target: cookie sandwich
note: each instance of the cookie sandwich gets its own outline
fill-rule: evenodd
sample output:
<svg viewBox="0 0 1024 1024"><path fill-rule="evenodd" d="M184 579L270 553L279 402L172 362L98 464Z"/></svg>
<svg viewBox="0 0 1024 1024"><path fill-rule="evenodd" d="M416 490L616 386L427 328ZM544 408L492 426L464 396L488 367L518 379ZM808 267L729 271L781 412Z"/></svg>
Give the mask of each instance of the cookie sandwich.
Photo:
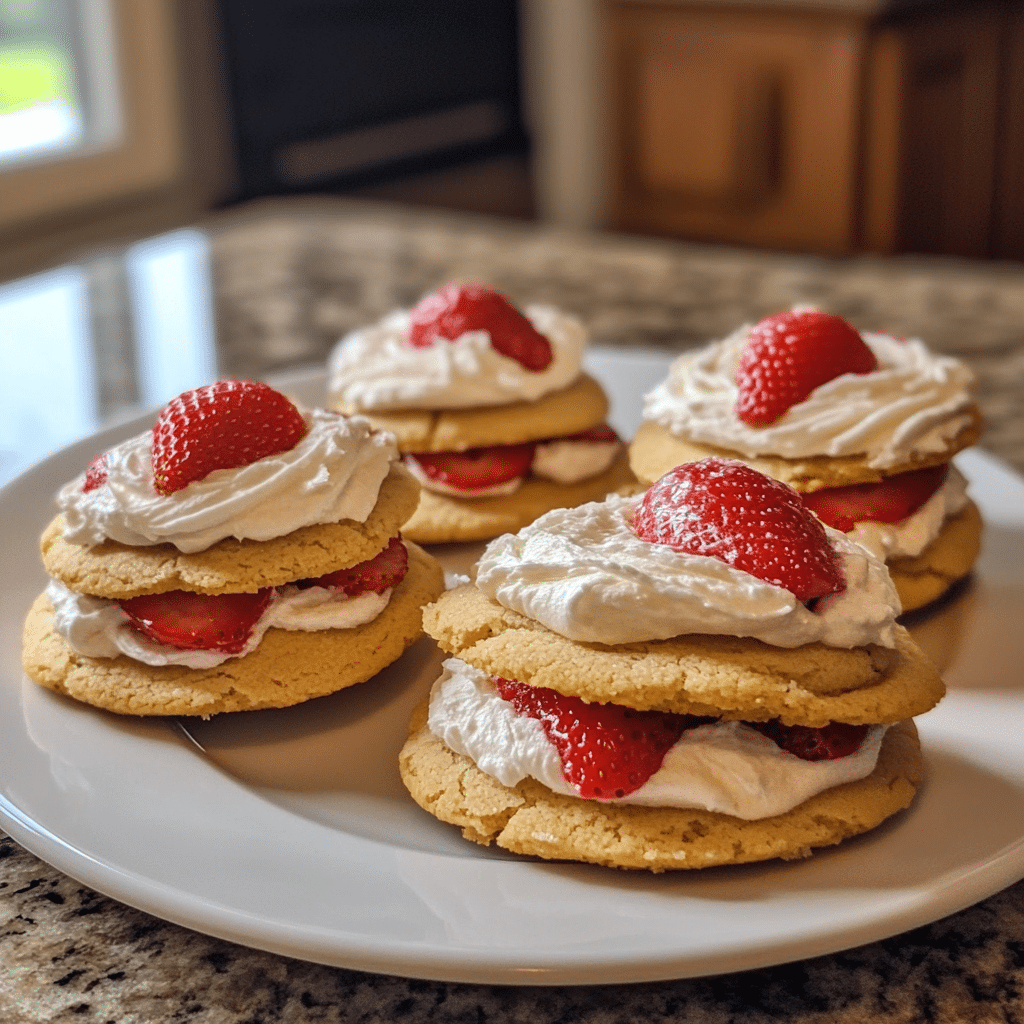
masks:
<svg viewBox="0 0 1024 1024"><path fill-rule="evenodd" d="M403 532L419 543L479 541L518 529L548 510L598 499L632 480L625 446L605 420L610 406L601 385L581 368L588 333L577 319L546 305L531 305L521 311L495 290L474 284L451 284L425 295L413 308L394 311L372 326L351 332L336 345L329 358L328 405L339 412L365 414L375 426L394 433L405 463L422 485L421 502Z"/></svg>
<svg viewBox="0 0 1024 1024"><path fill-rule="evenodd" d="M299 407L264 383L223 381L180 395L163 410L153 428L110 449L58 492L59 513L42 534L41 553L50 581L29 612L23 631L23 667L31 679L55 691L113 712L138 715L197 715L293 705L367 680L398 657L422 633L421 608L443 591L443 575L437 560L401 537L401 527L417 507L419 486L399 461L393 440L361 418Z"/></svg>
<svg viewBox="0 0 1024 1024"><path fill-rule="evenodd" d="M521 531L490 542L478 565L476 580L448 591L423 612L426 630L449 656L428 698L416 709L400 761L402 777L415 802L474 841L544 858L656 871L796 858L871 829L911 804L924 774L914 717L936 705L945 690L937 671L895 618L900 605L885 566L871 551L814 518L791 488L737 461L711 458L672 470L643 493L551 512Z"/></svg>
<svg viewBox="0 0 1024 1024"><path fill-rule="evenodd" d="M905 612L929 604L969 574L979 552L982 524L979 510L967 495L967 482L950 460L982 435L982 417L972 393L973 374L960 360L932 353L921 341L857 331L839 317L814 309L800 307L741 328L726 338L675 359L666 380L646 396L642 424L631 446L631 466L645 484L679 464L713 454L740 459L799 490L824 522L868 544L887 561Z"/></svg>

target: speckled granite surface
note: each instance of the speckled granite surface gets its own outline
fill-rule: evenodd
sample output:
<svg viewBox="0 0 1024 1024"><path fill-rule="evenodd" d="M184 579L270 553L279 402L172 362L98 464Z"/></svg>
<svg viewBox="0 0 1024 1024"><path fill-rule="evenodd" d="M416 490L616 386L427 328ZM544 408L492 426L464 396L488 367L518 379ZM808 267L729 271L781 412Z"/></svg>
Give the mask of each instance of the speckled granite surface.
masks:
<svg viewBox="0 0 1024 1024"><path fill-rule="evenodd" d="M823 260L700 248L638 239L575 236L524 226L338 204L315 206L300 202L264 204L211 221L223 371L257 375L277 368L320 361L338 334L452 276L481 276L518 297L556 302L587 319L599 344L683 348L799 300L819 303L864 326L923 336L934 348L964 356L976 369L989 428L984 445L1024 472L1024 268L935 261ZM865 947L790 965L704 979L602 987L511 988L408 980L325 967L239 947L159 920L82 887L0 834L0 1024L52 1021L244 1024L309 1021L588 1022L684 1021L705 1024L903 1022L1024 1022L1024 881L942 921Z"/></svg>

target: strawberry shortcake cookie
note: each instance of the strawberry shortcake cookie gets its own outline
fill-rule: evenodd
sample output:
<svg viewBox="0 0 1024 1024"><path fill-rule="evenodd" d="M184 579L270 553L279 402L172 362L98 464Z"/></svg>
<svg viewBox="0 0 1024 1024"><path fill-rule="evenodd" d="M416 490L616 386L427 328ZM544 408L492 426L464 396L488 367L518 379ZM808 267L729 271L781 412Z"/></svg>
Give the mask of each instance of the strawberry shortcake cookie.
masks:
<svg viewBox="0 0 1024 1024"><path fill-rule="evenodd" d="M979 510L966 494L966 480L950 460L980 437L983 421L972 394L973 374L960 360L931 353L921 341L857 331L837 316L810 308L797 308L742 328L725 339L676 358L666 379L645 398L644 420L631 445L630 462L638 477L646 484L680 463L715 454L738 458L795 487L824 522L870 545L888 564L905 612L932 602L969 574L979 551L982 526Z"/></svg>
<svg viewBox="0 0 1024 1024"><path fill-rule="evenodd" d="M420 505L403 532L420 543L485 540L519 528L548 510L595 500L633 480L624 444L605 421L609 403L599 383L581 370L587 332L579 321L548 306L534 305L520 311L497 291L474 284L452 284L425 295L413 309L395 311L373 326L350 333L336 345L329 358L328 405L341 412L366 414L374 425L395 434L406 465L422 485Z"/></svg>
<svg viewBox="0 0 1024 1024"><path fill-rule="evenodd" d="M426 630L450 656L428 698L416 711L400 761L403 780L415 800L432 815L461 828L466 838L524 854L659 871L798 857L870 829L910 805L922 779L922 757L912 717L931 709L945 691L937 671L895 619L899 606L888 572L876 555L811 515L794 490L738 461L711 458L674 469L643 493L551 512L515 535L501 536L486 547L473 584L460 584L424 610Z"/></svg>
<svg viewBox="0 0 1024 1024"><path fill-rule="evenodd" d="M30 610L24 628L23 665L30 678L53 690L110 711L139 715L195 715L292 705L366 680L396 659L422 632L421 607L443 591L443 574L436 560L399 534L418 501L418 485L400 463L392 438L374 430L365 419L300 408L264 383L223 381L180 395L163 410L153 429L115 446L58 492L59 513L42 535L42 559L52 580Z"/></svg>

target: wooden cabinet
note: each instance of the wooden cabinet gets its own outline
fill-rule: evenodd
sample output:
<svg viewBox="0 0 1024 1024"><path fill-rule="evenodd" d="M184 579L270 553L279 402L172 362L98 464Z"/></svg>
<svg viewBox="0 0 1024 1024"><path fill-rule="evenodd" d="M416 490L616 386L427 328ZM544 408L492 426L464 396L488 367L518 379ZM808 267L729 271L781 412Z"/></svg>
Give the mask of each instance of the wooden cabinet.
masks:
<svg viewBox="0 0 1024 1024"><path fill-rule="evenodd" d="M876 4L748 4L606 0L604 11L608 59L605 77L610 113L610 210L613 227L694 239L817 252L929 252L976 256L1018 256L1024 249L1024 200L1017 198L1024 173L1023 101L1011 99L1024 89L1024 28L1015 4L917 5L898 17Z"/></svg>

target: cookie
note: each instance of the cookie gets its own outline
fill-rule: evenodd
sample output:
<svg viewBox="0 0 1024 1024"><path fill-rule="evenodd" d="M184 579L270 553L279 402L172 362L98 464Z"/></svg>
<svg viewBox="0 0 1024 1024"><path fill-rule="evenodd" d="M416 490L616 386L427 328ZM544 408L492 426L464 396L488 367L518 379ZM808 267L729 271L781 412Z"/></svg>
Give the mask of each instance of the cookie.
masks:
<svg viewBox="0 0 1024 1024"><path fill-rule="evenodd" d="M608 399L598 382L584 373L567 387L530 402L519 402L506 405L443 410L414 410L390 412L359 410L376 428L391 432L396 437L400 452L429 452L464 451L471 448L513 444L578 433L605 422L609 407Z"/></svg>
<svg viewBox="0 0 1024 1024"><path fill-rule="evenodd" d="M881 470L871 467L865 458L857 456L830 457L825 456L791 459L766 455L754 457L704 443L699 443L672 433L668 428L651 420L644 421L638 429L630 445L630 466L639 480L649 485L676 466L712 455L739 459L761 472L787 483L798 491L805 492L863 483L874 483L899 473L946 463L958 452L975 443L983 432L984 424L979 410L975 405L971 410L971 421L940 451L915 454L903 463Z"/></svg>
<svg viewBox="0 0 1024 1024"><path fill-rule="evenodd" d="M551 509L574 506L590 501L603 499L607 494L631 486L634 477L629 468L627 451L623 449L609 468L602 473L573 484L562 484L536 476L529 476L512 495L474 498L465 498L423 490L416 511L402 530L405 536L420 543L468 542L489 539L504 533L517 531Z"/></svg>
<svg viewBox="0 0 1024 1024"><path fill-rule="evenodd" d="M945 690L939 673L905 630L898 626L896 650L875 646L842 650L816 643L793 649L774 647L757 640L725 636L685 635L668 640L610 646L572 641L488 598L468 583L445 593L439 600L424 609L424 629L447 652L488 673L591 701L620 703L633 708L716 715L753 722L779 717L784 723L820 727L834 720L856 724L894 722L928 711L940 700Z"/></svg>
<svg viewBox="0 0 1024 1024"><path fill-rule="evenodd" d="M212 669L199 670L176 666L150 666L127 657L92 658L76 654L52 628L53 609L45 595L37 598L26 620L23 636L23 668L32 680L54 691L119 714L144 715L207 716L222 712L286 707L363 682L397 659L422 633L421 608L444 591L443 573L437 561L413 543L407 543L410 570L396 587L386 608L376 619L351 629L310 632L270 628L256 649L243 657L231 659Z"/></svg>
<svg viewBox="0 0 1024 1024"><path fill-rule="evenodd" d="M973 502L969 502L960 512L945 522L938 537L918 556L892 559L886 563L899 595L904 612L920 609L941 597L955 584L969 575L980 552L983 523L979 509Z"/></svg>
<svg viewBox="0 0 1024 1024"><path fill-rule="evenodd" d="M268 541L225 539L202 551L186 554L169 544L136 547L109 540L91 547L68 543L62 537L64 519L59 514L44 531L40 545L45 571L76 592L115 599L178 590L212 594L254 591L300 579L311 578L367 560L382 550L413 512L419 499L419 484L401 464L393 464L381 487L376 505L364 523L351 520L308 526Z"/></svg>
<svg viewBox="0 0 1024 1024"><path fill-rule="evenodd" d="M876 768L867 778L824 791L782 815L751 821L709 811L613 805L555 794L530 778L508 788L478 769L470 759L454 752L428 730L426 700L414 712L409 737L400 754L400 771L404 784L418 804L434 816L461 829L465 838L483 845L495 844L512 852L554 860L567 860L656 872L805 857L816 848L832 845L874 828L911 804L923 778L923 762L914 723L898 723L887 731Z"/></svg>

